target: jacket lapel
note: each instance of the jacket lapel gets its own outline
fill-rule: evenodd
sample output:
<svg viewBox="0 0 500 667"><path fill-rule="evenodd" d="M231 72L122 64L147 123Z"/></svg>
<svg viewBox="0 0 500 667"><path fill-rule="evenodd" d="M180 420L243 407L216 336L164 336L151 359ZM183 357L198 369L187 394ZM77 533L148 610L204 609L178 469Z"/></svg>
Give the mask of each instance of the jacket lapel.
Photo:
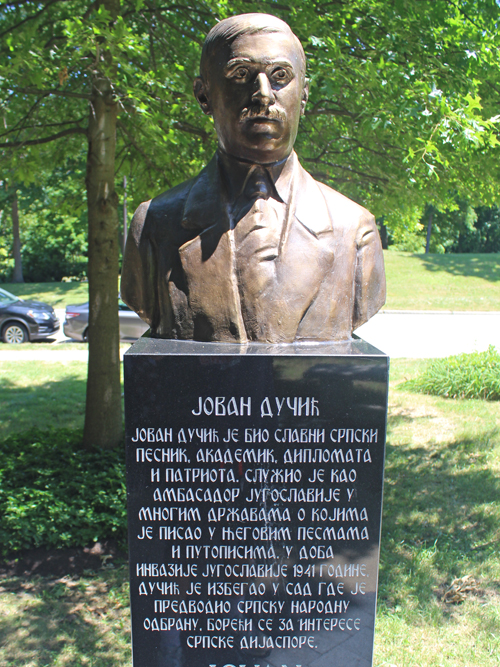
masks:
<svg viewBox="0 0 500 667"><path fill-rule="evenodd" d="M182 223L183 228L198 232L198 236L179 247L179 256L187 283L189 308L191 312L194 339L216 341L246 342L246 335L241 313L238 289L234 268L234 251L229 226L229 221L224 202L220 173L215 156L202 172L192 187L186 202Z"/></svg>
<svg viewBox="0 0 500 667"><path fill-rule="evenodd" d="M332 233L332 223L326 202L318 184L307 171L304 170L297 160L297 171L295 191L295 207L294 214L297 219L311 234L317 238L324 234Z"/></svg>
<svg viewBox="0 0 500 667"><path fill-rule="evenodd" d="M264 328L263 337L270 342L294 342L301 322L314 306L315 299L325 278L332 271L334 258L332 223L324 197L317 183L300 165L295 155L294 171L290 193L290 208L277 265L276 280L266 293L262 295L262 308L261 319Z"/></svg>

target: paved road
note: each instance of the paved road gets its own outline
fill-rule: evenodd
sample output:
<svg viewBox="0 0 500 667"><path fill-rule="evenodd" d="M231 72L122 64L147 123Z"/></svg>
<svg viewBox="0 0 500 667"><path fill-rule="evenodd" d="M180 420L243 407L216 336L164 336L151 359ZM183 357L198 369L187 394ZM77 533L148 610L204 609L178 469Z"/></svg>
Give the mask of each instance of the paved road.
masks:
<svg viewBox="0 0 500 667"><path fill-rule="evenodd" d="M357 330L356 334L393 358L403 357L416 358L442 357L460 353L485 350L491 344L500 349L500 312L389 311L382 311ZM57 350L57 346L62 342L72 342L64 336L62 328L52 344L47 342L40 343L38 350L3 350L0 344L0 361L28 360L37 361L42 360L63 362L74 361L86 361L88 357L87 350ZM62 323L64 316L64 310L58 313Z"/></svg>
<svg viewBox="0 0 500 667"><path fill-rule="evenodd" d="M403 357L417 358L443 357L465 352L482 351L493 345L500 351L500 312L454 312L432 311L382 311L357 330L358 335L393 358Z"/></svg>

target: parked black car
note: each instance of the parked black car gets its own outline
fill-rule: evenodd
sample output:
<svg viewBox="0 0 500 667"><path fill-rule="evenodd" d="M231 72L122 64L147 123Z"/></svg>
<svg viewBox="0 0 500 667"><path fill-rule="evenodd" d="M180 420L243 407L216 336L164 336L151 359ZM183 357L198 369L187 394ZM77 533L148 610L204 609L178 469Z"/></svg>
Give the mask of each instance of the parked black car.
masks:
<svg viewBox="0 0 500 667"><path fill-rule="evenodd" d="M0 327L2 342L7 343L22 343L46 338L55 334L60 329L60 324L52 307L45 303L32 300L23 300L5 290L0 289Z"/></svg>
<svg viewBox="0 0 500 667"><path fill-rule="evenodd" d="M63 329L65 335L78 341L87 341L89 313L89 303L78 305L68 305L66 309L65 318ZM139 316L126 305L123 301L119 300L118 306L119 314L120 339L137 339L150 327Z"/></svg>

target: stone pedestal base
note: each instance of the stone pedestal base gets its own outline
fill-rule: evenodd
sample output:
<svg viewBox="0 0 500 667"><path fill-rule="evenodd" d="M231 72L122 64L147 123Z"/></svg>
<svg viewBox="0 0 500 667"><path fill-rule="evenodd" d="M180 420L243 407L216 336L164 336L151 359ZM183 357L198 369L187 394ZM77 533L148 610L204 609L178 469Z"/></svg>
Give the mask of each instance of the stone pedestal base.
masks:
<svg viewBox="0 0 500 667"><path fill-rule="evenodd" d="M345 344L284 345L280 346L212 344L142 338L124 355L132 618L134 667L371 667L378 567L387 403L388 357L359 339Z"/></svg>

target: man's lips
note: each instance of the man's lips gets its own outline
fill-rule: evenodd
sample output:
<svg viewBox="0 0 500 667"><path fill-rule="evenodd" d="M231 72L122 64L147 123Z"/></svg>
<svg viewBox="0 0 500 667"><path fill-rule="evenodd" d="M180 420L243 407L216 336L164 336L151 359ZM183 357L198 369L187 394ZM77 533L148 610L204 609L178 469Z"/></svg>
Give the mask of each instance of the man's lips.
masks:
<svg viewBox="0 0 500 667"><path fill-rule="evenodd" d="M281 119L267 116L249 116L242 119L244 121L251 121L266 122L270 122L281 123Z"/></svg>

